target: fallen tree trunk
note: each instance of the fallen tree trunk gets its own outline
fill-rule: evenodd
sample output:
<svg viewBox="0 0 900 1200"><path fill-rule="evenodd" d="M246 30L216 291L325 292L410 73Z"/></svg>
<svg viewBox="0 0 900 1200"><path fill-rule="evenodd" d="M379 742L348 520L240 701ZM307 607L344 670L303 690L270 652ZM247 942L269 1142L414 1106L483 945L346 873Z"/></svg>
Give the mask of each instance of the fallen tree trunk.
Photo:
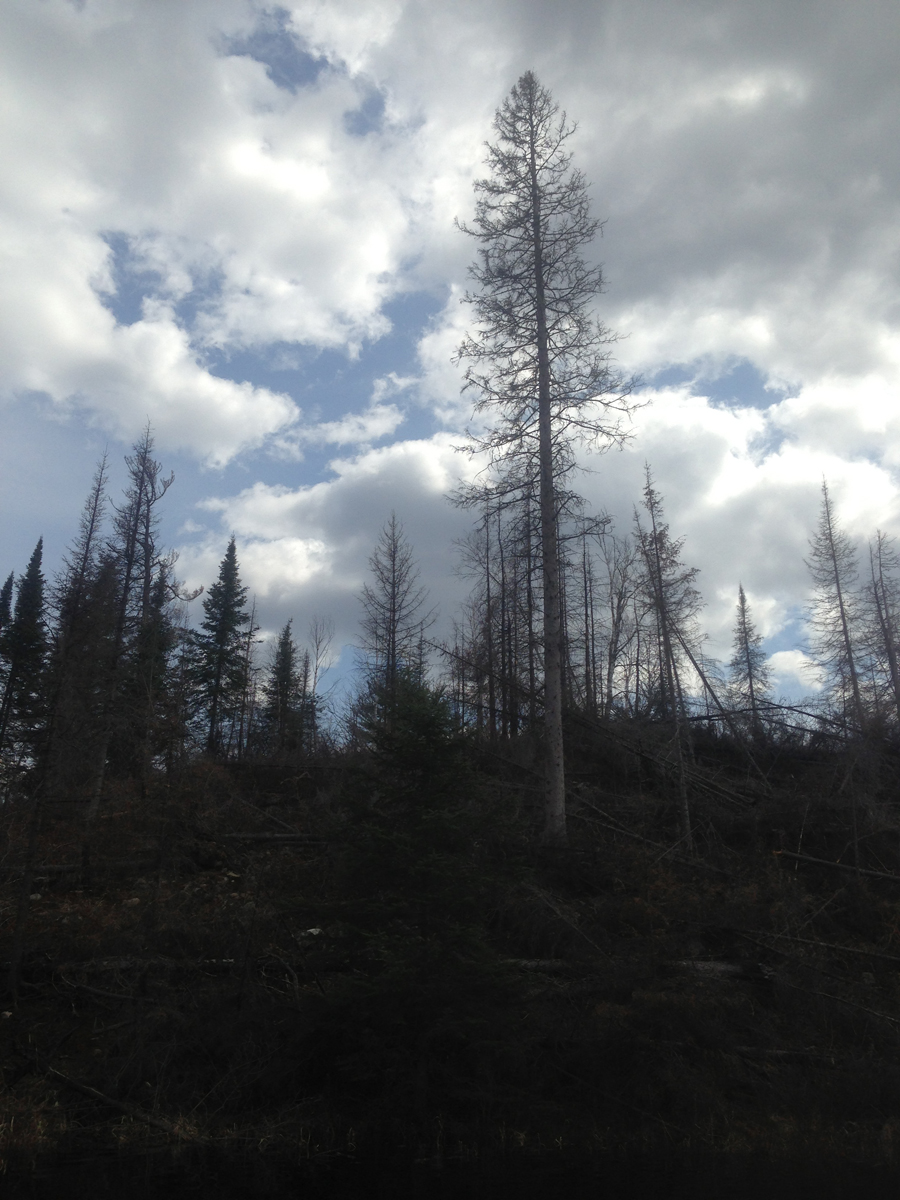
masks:
<svg viewBox="0 0 900 1200"><path fill-rule="evenodd" d="M839 863L810 856L784 850L777 850L772 853L777 857L783 857L795 860L842 870L871 877L887 879L900 883L900 876L894 874L867 869L848 864Z"/></svg>

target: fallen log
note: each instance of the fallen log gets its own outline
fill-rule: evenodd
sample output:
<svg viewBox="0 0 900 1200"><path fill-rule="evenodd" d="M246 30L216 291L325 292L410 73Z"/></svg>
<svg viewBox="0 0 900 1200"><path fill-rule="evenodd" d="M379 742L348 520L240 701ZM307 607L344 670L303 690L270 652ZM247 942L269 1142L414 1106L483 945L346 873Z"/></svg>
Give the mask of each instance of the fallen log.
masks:
<svg viewBox="0 0 900 1200"><path fill-rule="evenodd" d="M783 933L773 933L762 931L753 931L760 936L770 938L788 940L824 949L860 955L867 957L894 962L900 962L900 957L880 952L861 948L823 942L813 939L808 939L795 935ZM749 938L749 934L739 931L742 936Z"/></svg>
<svg viewBox="0 0 900 1200"><path fill-rule="evenodd" d="M772 854L776 857L783 857L795 860L842 870L866 876L887 879L900 883L900 876L894 874L857 867L853 865L835 862L784 850L775 850Z"/></svg>
<svg viewBox="0 0 900 1200"><path fill-rule="evenodd" d="M571 815L589 823L597 824L614 832L638 841L661 851L661 856L672 862L676 862L732 877L732 872L709 863L701 859L687 857L674 852L674 847L667 847L661 844L625 828L583 797L579 797L580 802L607 819L602 820L585 816L577 812Z"/></svg>
<svg viewBox="0 0 900 1200"><path fill-rule="evenodd" d="M125 870L143 872L153 870L156 865L155 860L139 859L128 860L100 860L95 863L94 868L95 873L105 870ZM31 869L35 878L57 874L76 874L81 872L83 868L81 862L70 864L36 864ZM25 873L25 864L5 864L0 869L0 874L14 877Z"/></svg>
<svg viewBox="0 0 900 1200"><path fill-rule="evenodd" d="M322 838L317 838L306 835L291 833L233 833L221 835L223 840L242 842L257 842L275 844L283 843L316 846L323 846L327 844L326 840Z"/></svg>
<svg viewBox="0 0 900 1200"><path fill-rule="evenodd" d="M754 1047L738 1046L734 1048L734 1053L747 1059L772 1060L787 1062L821 1062L832 1066L836 1065L839 1060L838 1056L819 1051L800 1049L769 1049Z"/></svg>
<svg viewBox="0 0 900 1200"><path fill-rule="evenodd" d="M126 1114L136 1120L160 1129L184 1141L197 1142L207 1141L201 1135L185 1131L170 1121L147 1112L138 1106L117 1100L82 1082L66 1075L52 1066L47 1066L44 1072L72 1089L107 1106Z"/></svg>

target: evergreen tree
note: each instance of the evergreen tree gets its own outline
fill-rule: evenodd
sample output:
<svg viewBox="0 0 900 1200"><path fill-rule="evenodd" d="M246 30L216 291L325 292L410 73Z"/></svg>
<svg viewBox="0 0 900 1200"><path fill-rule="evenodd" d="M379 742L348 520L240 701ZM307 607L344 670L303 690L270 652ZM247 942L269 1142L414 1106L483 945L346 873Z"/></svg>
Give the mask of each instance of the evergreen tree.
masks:
<svg viewBox="0 0 900 1200"><path fill-rule="evenodd" d="M762 640L754 625L743 586L739 584L739 592L736 621L733 634L733 653L730 663L730 687L732 703L747 710L753 736L758 739L762 736L760 705L769 698L771 676L762 647Z"/></svg>
<svg viewBox="0 0 900 1200"><path fill-rule="evenodd" d="M51 589L50 602L55 616L48 667L48 735L45 750L45 767L51 790L72 794L83 786L98 757L98 745L104 733L103 704L109 685L108 666L115 611L115 569L108 555L103 556L101 539L106 499L107 462L105 454L98 466L82 512L78 536L64 556L64 567Z"/></svg>
<svg viewBox="0 0 900 1200"><path fill-rule="evenodd" d="M6 675L0 707L0 752L8 745L16 746L18 760L24 755L32 756L35 752L45 717L44 676L46 662L47 642L44 607L44 580L41 568L43 542L40 538L24 573L18 583L13 618L0 635L0 653L6 665Z"/></svg>
<svg viewBox="0 0 900 1200"><path fill-rule="evenodd" d="M309 674L308 653L302 659L298 670L298 650L292 635L292 622L290 619L283 628L274 647L264 691L263 723L268 752L283 760L298 751L300 743L300 713L302 698L303 678Z"/></svg>
<svg viewBox="0 0 900 1200"><path fill-rule="evenodd" d="M157 606L161 596L157 586L159 575L169 574L173 560L162 555L158 544L158 504L173 483L174 475L163 478L161 464L153 458L154 442L148 425L126 460L129 476L123 504L115 507L112 538L109 547L118 567L119 588L113 645L109 712L110 758L118 773L145 779L147 759L146 748L150 742L156 702L156 685L161 679L156 669L154 644L159 641L159 622L165 615Z"/></svg>
<svg viewBox="0 0 900 1200"><path fill-rule="evenodd" d="M0 696L2 696L7 677L7 666L2 654L2 641L4 633L12 622L14 585L15 581L14 572L11 572L0 589Z"/></svg>
<svg viewBox="0 0 900 1200"><path fill-rule="evenodd" d="M165 741L172 736L169 667L177 638L171 611L172 594L177 585L171 579L173 559L166 559L157 564L147 603L142 605L141 619L129 650L129 661L122 681L121 694L124 717L118 731L116 750L117 766L121 774L138 780L142 790L146 790L155 751L165 749Z"/></svg>
<svg viewBox="0 0 900 1200"><path fill-rule="evenodd" d="M241 583L236 552L236 539L232 536L220 566L217 581L209 588L203 603L205 616L196 639L197 663L195 672L206 720L206 748L209 754L219 754L223 748L223 731L227 723L238 715L247 684L246 627L251 620L246 607L247 588Z"/></svg>
<svg viewBox="0 0 900 1200"><path fill-rule="evenodd" d="M113 532L99 558L97 576L102 583L104 601L112 600L112 623L110 635L104 638L104 651L100 673L105 677L100 687L95 758L89 792L83 860L86 876L90 870L90 847L108 767L112 766L125 775L133 773L135 763L144 760L135 747L145 743L155 698L146 680L134 679L141 662L139 650L141 627L150 617L150 605L154 576L161 564L156 543L157 518L154 509L173 483L174 475L163 480L160 464L152 458L153 442L149 424L127 458L128 482L122 506L114 505ZM94 496L101 495L96 478ZM91 519L88 508L82 521Z"/></svg>
<svg viewBox="0 0 900 1200"><path fill-rule="evenodd" d="M12 619L12 609L14 582L14 572L11 572L0 589L0 635Z"/></svg>

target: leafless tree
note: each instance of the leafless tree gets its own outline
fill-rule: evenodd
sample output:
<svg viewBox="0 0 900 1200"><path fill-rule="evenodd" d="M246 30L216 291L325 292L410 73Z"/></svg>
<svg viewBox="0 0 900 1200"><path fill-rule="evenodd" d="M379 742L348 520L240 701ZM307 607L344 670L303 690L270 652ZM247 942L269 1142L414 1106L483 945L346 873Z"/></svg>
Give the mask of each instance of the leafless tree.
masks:
<svg viewBox="0 0 900 1200"><path fill-rule="evenodd" d="M900 647L897 642L900 629L900 614L897 601L897 573L900 568L900 559L893 539L879 529L869 545L869 577L864 596L867 636L876 682L875 704L878 710L885 704L891 709L894 720L900 721Z"/></svg>
<svg viewBox="0 0 900 1200"><path fill-rule="evenodd" d="M476 182L476 207L473 225L460 227L478 242L478 260L469 270L478 290L465 296L473 310L477 327L459 346L459 360L467 360L466 385L476 395L475 410L488 416L489 430L471 437L470 450L486 452L492 465L507 474L538 483L542 577L545 768L545 839L558 845L566 842L565 778L562 731L563 681L558 526L561 487L574 466L574 444L581 439L600 449L623 440L623 418L629 413L631 385L611 369L608 345L616 339L593 315L593 303L604 287L601 269L586 262L581 252L597 235L601 224L590 215L586 180L572 165L567 143L575 128L530 70L519 80L494 116L495 141L487 144L488 176Z"/></svg>
<svg viewBox="0 0 900 1200"><path fill-rule="evenodd" d="M646 515L644 524L636 510L635 517L636 535L643 563L642 586L647 610L655 625L655 639L647 639L649 645L654 645L657 668L654 706L658 717L674 726L673 745L678 768L684 846L690 851L692 847L692 830L685 772L685 754L690 751L684 684L685 666L698 672L698 663L691 650L691 643L697 641L696 620L701 604L700 594L694 585L698 570L684 566L680 557L684 539L672 539L663 516L662 499L654 487L650 469L647 465L643 505Z"/></svg>
<svg viewBox="0 0 900 1200"><path fill-rule="evenodd" d="M410 544L405 539L401 523L393 512L369 560L372 582L364 585L362 594L363 616L362 625L363 639L362 648L365 654L370 681L385 691L388 701L393 696L401 672L409 672L421 676L424 671L424 634L434 620L434 611L427 609L427 589L419 583L419 574Z"/></svg>
<svg viewBox="0 0 900 1200"><path fill-rule="evenodd" d="M859 631L860 605L856 584L858 575L856 551L850 539L837 521L827 484L823 480L821 509L818 528L810 543L810 557L806 560L815 588L809 611L810 624L813 634L813 645L818 661L827 674L833 699L840 706L845 720L860 733L865 727L866 717L859 672L857 635Z"/></svg>

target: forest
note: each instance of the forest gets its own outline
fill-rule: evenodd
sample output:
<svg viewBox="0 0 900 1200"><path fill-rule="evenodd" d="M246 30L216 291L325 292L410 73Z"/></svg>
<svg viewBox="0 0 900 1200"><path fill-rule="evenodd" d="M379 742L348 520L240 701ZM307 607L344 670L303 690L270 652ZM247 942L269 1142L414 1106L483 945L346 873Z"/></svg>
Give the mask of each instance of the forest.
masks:
<svg viewBox="0 0 900 1200"><path fill-rule="evenodd" d="M900 557L893 539L877 530L863 553L842 527L824 482L818 525L809 531L810 649L822 687L802 704L776 697L748 598L737 581L732 659L723 665L704 654L701 583L683 539L671 531L649 465L631 530L617 530L578 496L575 448L583 440L614 450L641 392L611 364L612 335L589 315L603 278L578 253L598 231L564 144L571 127L530 72L498 110L485 179L476 184L474 332L459 349L482 421L469 445L489 466L448 499L474 516L457 558L472 587L449 640L434 640L434 611L399 516L387 513L359 598L358 672L340 698L326 688L333 630L313 613L305 637L290 622L265 645L232 536L215 579L188 593L159 531L172 478L157 457L149 425L128 454L124 494L109 495L107 460L100 461L60 571L45 579L41 540L0 590L0 1072L0 1169L15 1174L93 1156L180 1153L208 1173L211 1153L262 1172L253 1194L275 1194L291 1171L326 1172L377 1160L427 1175L480 1165L708 1158L889 1170L900 1152L900 663Z"/></svg>

